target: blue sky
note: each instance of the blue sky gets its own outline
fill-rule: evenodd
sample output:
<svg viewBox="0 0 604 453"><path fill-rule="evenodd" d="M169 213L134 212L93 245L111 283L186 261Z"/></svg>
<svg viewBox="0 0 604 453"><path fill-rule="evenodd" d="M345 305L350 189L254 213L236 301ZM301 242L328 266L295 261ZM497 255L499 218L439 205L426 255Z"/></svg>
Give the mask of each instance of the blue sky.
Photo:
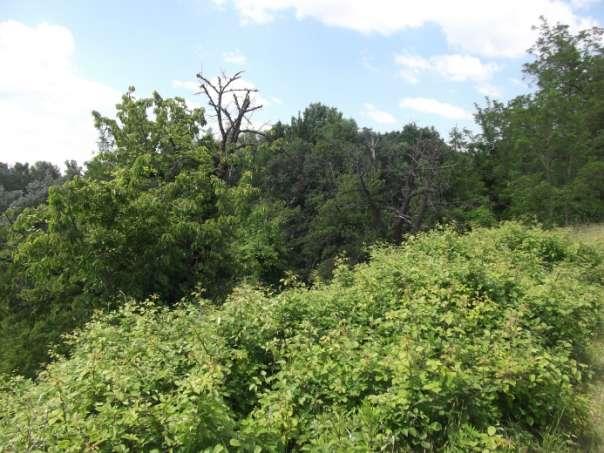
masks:
<svg viewBox="0 0 604 453"><path fill-rule="evenodd" d="M93 155L96 137L90 113L93 108L111 116L115 103L130 84L143 97L156 90L165 96L183 96L193 105L203 105L203 98L193 95L195 75L202 67L206 75L245 70L245 82L258 88L264 108L254 119L259 125L289 118L316 100L337 107L360 125L380 130L397 129L411 120L423 125L435 125L445 136L453 126L472 127L473 103L484 103L485 94L503 101L530 89L522 82L521 66L535 37L530 28L541 16L579 28L604 23L604 5L598 0L516 0L498 1L460 0L454 1L432 0L220 0L132 1L0 0L0 125L0 161L33 161L43 159L59 163L71 157L81 162Z"/></svg>

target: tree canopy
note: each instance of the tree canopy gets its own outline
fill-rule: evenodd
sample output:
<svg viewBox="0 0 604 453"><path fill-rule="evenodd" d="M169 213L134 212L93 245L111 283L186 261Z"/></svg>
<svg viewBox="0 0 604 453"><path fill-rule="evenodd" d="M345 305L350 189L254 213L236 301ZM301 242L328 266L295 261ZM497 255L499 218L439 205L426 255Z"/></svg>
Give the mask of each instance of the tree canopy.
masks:
<svg viewBox="0 0 604 453"><path fill-rule="evenodd" d="M115 118L93 113L100 149L83 169L71 160L63 173L49 162L0 164L0 377L0 450L170 450L199 451L203 449L356 451L442 449L466 451L532 448L543 443L542 434L555 427L571 442L573 432L584 428L585 411L578 393L589 367L584 354L601 306L602 260L595 251L543 231L506 220L551 227L604 221L604 65L602 28L572 32L568 26L543 24L523 73L535 90L505 102L487 99L475 114L478 131L454 130L445 138L434 128L411 123L386 133L363 128L333 107L314 102L296 116L265 129L254 128L249 115L258 109L252 89L238 85L242 74L198 77L209 108L190 108L183 98L141 97L130 87L116 107ZM219 136L208 131L206 115L216 116Z"/></svg>

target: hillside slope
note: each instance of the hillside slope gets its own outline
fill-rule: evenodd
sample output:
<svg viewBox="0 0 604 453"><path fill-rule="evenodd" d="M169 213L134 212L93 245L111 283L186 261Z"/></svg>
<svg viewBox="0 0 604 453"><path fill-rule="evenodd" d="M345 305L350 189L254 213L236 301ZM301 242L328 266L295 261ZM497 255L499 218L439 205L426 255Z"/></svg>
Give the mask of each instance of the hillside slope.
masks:
<svg viewBox="0 0 604 453"><path fill-rule="evenodd" d="M593 362L594 374L594 378L589 388L588 394L590 402L590 415L593 432L584 442L585 449L594 452L604 452L604 312L600 320L597 336L589 350L590 357ZM579 240L596 248L604 255L604 225L598 224L572 228L567 230L572 238Z"/></svg>
<svg viewBox="0 0 604 453"><path fill-rule="evenodd" d="M0 393L0 450L88 451L92 450L263 451L417 451L438 449L453 452L507 450L572 445L576 435L590 426L588 402L579 391L587 373L586 353L598 324L602 301L602 260L594 250L549 233L509 223L495 229L478 229L465 235L446 229L417 236L401 247L375 249L369 264L338 268L333 281L310 289L295 285L277 296L241 287L219 309L195 297L175 310L131 302L115 313L99 316L71 338L73 351L69 358L57 358L35 382L19 378L3 384Z"/></svg>

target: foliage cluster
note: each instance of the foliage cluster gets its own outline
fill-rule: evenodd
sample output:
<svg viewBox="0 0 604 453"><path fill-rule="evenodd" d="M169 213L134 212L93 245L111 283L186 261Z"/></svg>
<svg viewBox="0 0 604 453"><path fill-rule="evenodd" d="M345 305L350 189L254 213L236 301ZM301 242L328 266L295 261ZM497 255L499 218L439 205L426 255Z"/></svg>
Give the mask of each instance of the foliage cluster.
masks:
<svg viewBox="0 0 604 453"><path fill-rule="evenodd" d="M81 169L75 161L66 161L66 174L62 175L58 167L48 162L37 162L33 165L17 163L13 167L0 162L0 215L4 216L0 219L0 223L5 223L12 220L21 210L27 207L33 207L45 202L49 187L63 182L81 174ZM7 212L10 208L11 212Z"/></svg>
<svg viewBox="0 0 604 453"><path fill-rule="evenodd" d="M546 227L604 221L604 61L601 28L572 33L568 27L543 25L524 74L535 83L535 91L505 103L490 100L475 114L481 133L453 130L448 144L435 129L409 124L386 134L363 129L336 109L315 103L287 123L278 123L265 131L246 130L255 89L235 87L241 75L218 77L218 89L235 103L225 106L209 95L210 111L227 123L219 138L208 133L204 109L188 107L183 98L137 97L131 87L116 107L116 118L93 115L100 136L98 152L82 172L72 161L63 175L50 163L0 165L0 375L4 379L0 399L0 444L10 450L239 449L351 451L444 449L462 451L521 448L535 442L545 445L558 433L568 443L584 422L584 404L576 389L588 373L585 347L597 321L602 271L597 254L553 235L510 223L492 231L479 228L507 220L537 221ZM440 224L456 225L438 232L421 234ZM214 82L200 75L207 92Z"/></svg>
<svg viewBox="0 0 604 453"><path fill-rule="evenodd" d="M476 118L482 130L479 138L470 145L481 157L476 163L486 185L492 211L500 218L536 218L547 226L603 221L604 213L604 132L603 126L604 114L604 29L595 28L574 33L565 25L549 26L544 20L539 28L540 36L530 51L534 59L524 66L525 77L536 86L534 93L517 97L506 103L490 100L485 107L479 109Z"/></svg>
<svg viewBox="0 0 604 453"><path fill-rule="evenodd" d="M115 312L99 315L68 338L73 350L67 357L58 357L33 381L20 377L5 382L0 393L0 444L8 451L44 450L57 451L108 450L249 451L414 451L440 449L452 452L510 450L526 447L553 430L571 438L584 425L585 405L576 388L589 375L583 357L602 306L603 262L595 251L554 234L509 223L495 229L479 229L464 235L449 229L420 234L401 246L374 248L370 262L356 266L338 265L332 281L309 288L296 285L276 295L246 286L237 289L221 307L197 297L170 310L154 299L144 303L130 302Z"/></svg>
<svg viewBox="0 0 604 453"><path fill-rule="evenodd" d="M1 303L0 372L16 370L31 376L41 363L46 363L48 347L58 341L61 334L83 324L94 310L115 308L125 296L140 299L157 295L169 306L198 287L203 288L207 296L219 301L242 276L269 281L279 269L279 251L283 244L279 227L283 213L271 203L258 199L258 190L251 186L249 175L243 174L235 186L228 186L213 174L214 167L212 155L199 131L205 122L202 110L188 110L183 99L163 99L159 95L146 99L135 99L131 89L118 106L118 121L95 114L103 145L102 150L89 165L87 174L51 188L47 203L26 210L4 231L6 240L3 252L8 257L0 266Z"/></svg>

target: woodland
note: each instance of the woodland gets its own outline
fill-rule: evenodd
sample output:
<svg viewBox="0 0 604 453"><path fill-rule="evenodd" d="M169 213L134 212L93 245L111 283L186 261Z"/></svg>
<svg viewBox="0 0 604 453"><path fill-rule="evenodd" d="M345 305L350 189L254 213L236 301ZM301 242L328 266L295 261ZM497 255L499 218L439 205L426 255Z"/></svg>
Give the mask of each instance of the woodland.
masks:
<svg viewBox="0 0 604 453"><path fill-rule="evenodd" d="M505 102L488 99L476 103L476 131L454 129L444 138L436 129L411 123L389 133L363 128L334 108L316 102L288 120L259 131L249 119L260 106L253 89L239 84L242 74L196 75L206 108L189 108L183 98L138 97L133 86L123 95L113 118L92 112L99 137L98 152L82 167L70 160L63 171L49 162L0 164L0 451L479 451L578 451L591 434L587 388L596 371L588 350L600 326L604 297L604 251L567 234L575 225L604 223L604 30L597 28L572 33L568 26L542 23L523 73L532 91Z"/></svg>

